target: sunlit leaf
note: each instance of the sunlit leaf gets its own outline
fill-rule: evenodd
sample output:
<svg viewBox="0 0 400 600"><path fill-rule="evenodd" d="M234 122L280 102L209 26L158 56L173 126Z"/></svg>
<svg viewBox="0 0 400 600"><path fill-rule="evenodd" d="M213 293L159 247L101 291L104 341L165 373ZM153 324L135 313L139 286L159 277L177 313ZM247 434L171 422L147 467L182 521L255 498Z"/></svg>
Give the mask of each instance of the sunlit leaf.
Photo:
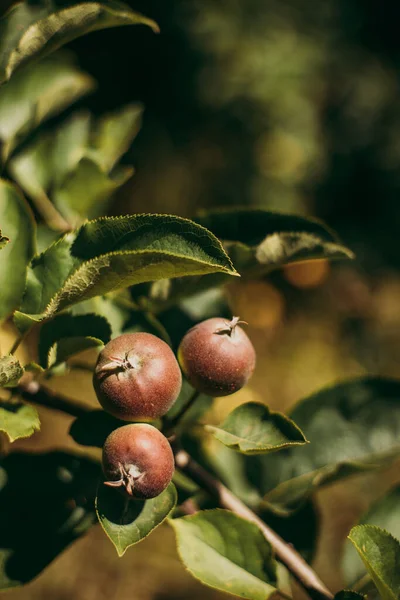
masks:
<svg viewBox="0 0 400 600"><path fill-rule="evenodd" d="M40 430L40 422L38 414L34 407L18 401L14 401L10 402L0 401L0 431L6 433L11 443L20 438L27 438L34 434L34 432Z"/></svg>
<svg viewBox="0 0 400 600"><path fill-rule="evenodd" d="M192 575L208 586L250 600L266 600L276 593L276 564L269 544L257 526L239 517L230 511L220 510L201 511L192 516L171 520L170 522L176 533L178 550L181 560Z"/></svg>
<svg viewBox="0 0 400 600"><path fill-rule="evenodd" d="M270 411L266 405L260 403L250 402L238 407L228 416L222 424L217 427L207 424L206 429L214 435L217 439L228 447L247 455L270 453L287 447L305 444L307 441L302 432L293 421L281 413Z"/></svg>
<svg viewBox="0 0 400 600"><path fill-rule="evenodd" d="M384 529L398 539L400 539L400 485L386 494L370 507L366 514L361 517L359 524L363 525L367 524L377 526ZM342 563L346 582L350 585L362 578L365 574L365 568L353 545L349 541L345 547Z"/></svg>
<svg viewBox="0 0 400 600"><path fill-rule="evenodd" d="M136 215L114 218L104 218L88 222L76 231L67 234L34 259L29 273L27 286L21 312L16 313L15 321L20 330L25 330L38 321L50 318L58 311L81 301L137 283L169 277L221 271L231 275L236 275L218 240L208 231L188 220L168 215Z"/></svg>
<svg viewBox="0 0 400 600"><path fill-rule="evenodd" d="M349 538L354 545L366 567L374 583L377 588L382 600L397 600L400 596L400 543L390 534L384 530L372 525L360 525L355 527L350 531Z"/></svg>

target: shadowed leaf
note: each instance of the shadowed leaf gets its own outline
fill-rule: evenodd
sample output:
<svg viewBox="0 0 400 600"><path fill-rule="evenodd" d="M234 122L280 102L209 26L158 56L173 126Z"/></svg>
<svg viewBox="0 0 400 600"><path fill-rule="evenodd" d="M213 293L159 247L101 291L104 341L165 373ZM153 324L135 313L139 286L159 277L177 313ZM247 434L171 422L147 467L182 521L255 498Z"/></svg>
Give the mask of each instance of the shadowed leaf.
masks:
<svg viewBox="0 0 400 600"><path fill-rule="evenodd" d="M100 484L96 500L96 512L100 523L106 534L114 545L119 556L123 555L129 547L141 541L145 538L166 519L176 505L177 495L174 484L170 483L168 487L156 498L144 501L127 500L116 490Z"/></svg>
<svg viewBox="0 0 400 600"><path fill-rule="evenodd" d="M39 363L45 369L61 363L65 361L73 355L89 348L101 346L107 343L111 338L111 329L109 324L105 318L99 315L91 314L77 316L70 314L62 314L56 316L53 320L44 324L40 331L39 346Z"/></svg>
<svg viewBox="0 0 400 600"><path fill-rule="evenodd" d="M119 26L141 24L150 26L154 31L158 31L157 25L149 19L131 10L128 6L118 2L109 1L101 2L86 2L59 8L55 2L27 2L19 2L11 8L0 21L0 84L8 81L14 72L28 62L41 58L76 38L96 30Z"/></svg>

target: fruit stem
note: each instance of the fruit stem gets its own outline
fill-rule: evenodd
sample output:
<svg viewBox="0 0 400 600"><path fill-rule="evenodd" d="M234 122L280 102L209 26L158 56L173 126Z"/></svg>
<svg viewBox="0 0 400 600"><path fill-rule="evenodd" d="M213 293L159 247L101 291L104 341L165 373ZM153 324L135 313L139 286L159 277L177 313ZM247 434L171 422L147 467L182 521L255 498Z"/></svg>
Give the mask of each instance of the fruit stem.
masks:
<svg viewBox="0 0 400 600"><path fill-rule="evenodd" d="M167 437L171 436L174 432L175 429L181 420L190 409L195 403L201 394L198 390L194 390L188 401L178 412L175 416L169 419L167 418L164 419L163 430L164 435Z"/></svg>
<svg viewBox="0 0 400 600"><path fill-rule="evenodd" d="M215 330L215 334L223 335L226 334L230 336L231 336L235 329L238 324L248 324L247 322L240 320L240 317L236 316L234 316L231 320L231 321L226 323L224 327L221 327Z"/></svg>
<svg viewBox="0 0 400 600"><path fill-rule="evenodd" d="M220 506L232 511L243 518L256 524L272 547L277 557L287 568L310 597L314 600L332 600L333 596L314 571L294 548L288 544L245 504L218 480L205 470L202 466L195 462L187 452L175 447L175 461L178 468L195 482L218 498Z"/></svg>

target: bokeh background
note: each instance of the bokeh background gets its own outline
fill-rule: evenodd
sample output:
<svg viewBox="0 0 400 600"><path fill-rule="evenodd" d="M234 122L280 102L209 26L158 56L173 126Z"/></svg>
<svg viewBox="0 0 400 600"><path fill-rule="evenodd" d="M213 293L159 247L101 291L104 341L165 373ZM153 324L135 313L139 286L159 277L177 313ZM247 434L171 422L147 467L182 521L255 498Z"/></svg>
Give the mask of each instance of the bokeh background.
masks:
<svg viewBox="0 0 400 600"><path fill-rule="evenodd" d="M293 265L261 281L230 284L226 292L231 311L249 322L248 331L258 351L258 367L250 386L230 399L216 402L208 420L218 422L235 405L250 399L266 402L273 409L285 410L305 396L333 382L364 374L398 377L400 360L400 254L398 250L400 217L400 98L399 89L400 39L398 33L400 10L398 2L361 0L152 0L128 3L159 23L162 32L157 36L144 27L115 29L92 33L68 45L82 68L98 81L98 90L78 104L100 114L136 100L145 106L142 128L124 162L135 165L136 174L117 194L109 212L168 212L190 217L200 208L237 205L254 206L322 217L356 254L356 261L331 264L322 261ZM186 573L178 560L171 530L166 525L119 560L110 542L97 527L61 555L35 582L12 593L15 600L93 600L152 600L221 599L225 596L201 586ZM339 567L345 537L357 517L394 482L400 482L399 463L382 472L356 477L323 490L317 496L320 531L314 565L324 580L335 591L343 585ZM42 410L42 432L14 447L36 451L73 446L67 434L71 419ZM68 394L96 406L88 375L83 372L68 380ZM8 346L12 333L5 329L1 342ZM66 384L61 377L52 385L65 392Z"/></svg>

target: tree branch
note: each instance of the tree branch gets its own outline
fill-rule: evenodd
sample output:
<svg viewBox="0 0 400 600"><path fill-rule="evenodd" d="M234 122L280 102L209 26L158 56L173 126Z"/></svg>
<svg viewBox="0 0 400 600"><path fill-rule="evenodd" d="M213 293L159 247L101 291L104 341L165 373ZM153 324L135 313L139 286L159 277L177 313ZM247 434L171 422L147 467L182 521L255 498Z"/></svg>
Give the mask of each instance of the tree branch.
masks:
<svg viewBox="0 0 400 600"><path fill-rule="evenodd" d="M221 506L254 523L258 526L274 550L278 559L284 564L310 597L314 600L331 600L334 596L326 587L313 570L292 546L288 544L236 496L218 480L211 475L190 457L188 453L183 450L178 450L175 456L177 466L197 483L217 497Z"/></svg>
<svg viewBox="0 0 400 600"><path fill-rule="evenodd" d="M20 384L17 389L20 396L29 402L59 411L60 411L75 417L79 417L85 414L91 410L91 408L85 404L76 401L72 401L70 398L64 397L57 393L45 388L35 381L24 384Z"/></svg>
<svg viewBox="0 0 400 600"><path fill-rule="evenodd" d="M218 480L192 459L187 452L178 448L174 448L176 465L196 483L217 497L221 506L254 523L258 526L275 551L277 557L286 567L313 600L333 600L333 595L326 587L314 571L292 546L288 544L248 507ZM91 410L89 406L73 401L39 385L39 383L33 381L24 385L20 385L18 389L21 396L26 400L42 406L64 412L78 418Z"/></svg>

